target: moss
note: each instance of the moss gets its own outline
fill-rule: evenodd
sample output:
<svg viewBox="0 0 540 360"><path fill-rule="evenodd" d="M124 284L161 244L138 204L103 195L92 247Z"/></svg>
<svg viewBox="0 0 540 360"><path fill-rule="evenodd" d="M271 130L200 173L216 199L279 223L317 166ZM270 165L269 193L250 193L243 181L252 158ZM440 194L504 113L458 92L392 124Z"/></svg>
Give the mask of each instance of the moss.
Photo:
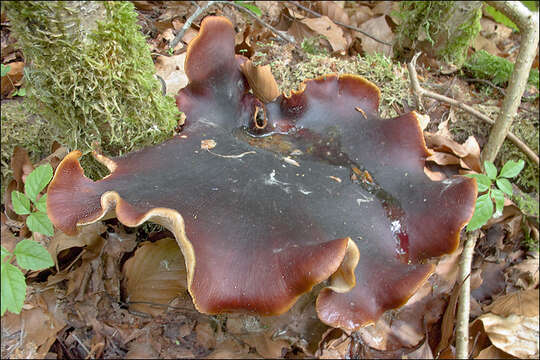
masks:
<svg viewBox="0 0 540 360"><path fill-rule="evenodd" d="M396 37L394 50L398 58L407 58L410 54L410 50L419 49L428 52L434 53L436 57L459 67L464 63L469 46L481 29L480 20L482 14L481 7L473 4L469 7L465 5L457 6L455 2L437 1L420 1L412 2L406 1L400 3L400 9L395 13L401 21L396 31Z"/></svg>
<svg viewBox="0 0 540 360"><path fill-rule="evenodd" d="M301 48L308 54L315 55L327 55L328 57L328 52L324 47L320 46L320 41L322 37L320 35L319 37L315 37L309 38L304 39L301 44Z"/></svg>
<svg viewBox="0 0 540 360"><path fill-rule="evenodd" d="M489 53L484 50L481 50L474 53L467 61L464 65L465 69L469 71L476 78L489 80L496 85L501 85L508 82L514 69L514 64L508 60ZM528 83L539 89L539 73L538 69L531 69L529 76Z"/></svg>
<svg viewBox="0 0 540 360"><path fill-rule="evenodd" d="M179 112L172 98L162 96L160 83L153 77L155 70L147 44L136 22L137 15L131 2L85 3L87 7L97 6L104 14L95 17L103 19L90 26L88 22L90 17L80 16L81 7L74 2L10 2L5 5L12 28L29 66L25 67L25 76L28 92L25 105L51 125L48 130L55 134L61 143L71 149L81 149L86 155L92 148L92 144L97 143L107 155L117 155L155 143L160 142L171 136L179 118ZM90 175L96 169L90 169Z"/></svg>
<svg viewBox="0 0 540 360"><path fill-rule="evenodd" d="M479 9L474 10L469 19L460 26L458 31L451 36L447 45L439 51L439 55L446 61L460 66L464 64L469 47L481 30L480 20L482 16L482 11L480 7Z"/></svg>
<svg viewBox="0 0 540 360"><path fill-rule="evenodd" d="M1 111L1 190L2 203L6 187L12 175L10 164L14 147L18 145L22 147L27 151L32 162L37 162L42 158L48 155L54 139L48 128L47 124L42 118L31 113L25 102L11 100L2 102Z"/></svg>
<svg viewBox="0 0 540 360"><path fill-rule="evenodd" d="M252 58L256 64L269 64L281 91L287 92L291 90L296 90L302 81L329 73L346 74L355 74L360 75L375 83L381 89L381 102L380 111L381 117L390 117L398 115L392 104L404 101L411 103L413 99L409 93L409 85L407 71L403 65L392 61L384 55L379 54L360 56L349 59L343 59L322 55L304 54L302 59L294 59L294 54L272 43L262 45L262 51L255 53Z"/></svg>

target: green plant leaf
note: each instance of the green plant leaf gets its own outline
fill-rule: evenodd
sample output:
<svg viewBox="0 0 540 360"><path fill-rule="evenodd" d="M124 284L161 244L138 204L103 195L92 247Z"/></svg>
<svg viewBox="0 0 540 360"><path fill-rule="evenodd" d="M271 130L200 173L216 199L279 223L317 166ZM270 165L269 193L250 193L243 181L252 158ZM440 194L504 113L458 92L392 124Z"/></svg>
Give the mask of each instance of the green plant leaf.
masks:
<svg viewBox="0 0 540 360"><path fill-rule="evenodd" d="M252 4L246 3L243 1L234 1L234 3L243 7L251 11L257 15L259 18L262 14L262 12L256 5Z"/></svg>
<svg viewBox="0 0 540 360"><path fill-rule="evenodd" d="M20 215L25 215L30 214L30 202L28 198L22 193L16 190L13 190L11 196L13 208L16 213Z"/></svg>
<svg viewBox="0 0 540 360"><path fill-rule="evenodd" d="M17 244L14 250L14 255L16 256L17 262L20 267L24 269L35 270L39 270L44 269L50 267L54 265L52 258L48 251L39 243L30 239L24 239Z"/></svg>
<svg viewBox="0 0 540 360"><path fill-rule="evenodd" d="M9 72L11 68L10 65L7 65L7 66L3 64L1 64L1 77L2 77L6 76Z"/></svg>
<svg viewBox="0 0 540 360"><path fill-rule="evenodd" d="M473 215L467 226L467 231L472 231L477 229L481 227L486 224L488 220L492 217L493 213L493 203L488 193L483 195L479 196L476 202L475 210Z"/></svg>
<svg viewBox="0 0 540 360"><path fill-rule="evenodd" d="M486 5L484 9L485 9L485 12L492 16L495 21L504 25L514 30L519 31L517 25L513 22L505 15L489 5Z"/></svg>
<svg viewBox="0 0 540 360"><path fill-rule="evenodd" d="M25 192L32 202L35 202L38 194L45 188L52 178L53 172L51 165L47 163L36 168L27 176L25 184Z"/></svg>
<svg viewBox="0 0 540 360"><path fill-rule="evenodd" d="M492 162L486 161L484 163L484 167L486 174L490 179L495 180L497 176L497 170L495 166Z"/></svg>
<svg viewBox="0 0 540 360"><path fill-rule="evenodd" d="M467 174L464 176L474 178L477 180L478 192L483 192L488 190L492 183L491 179L487 176L483 174Z"/></svg>
<svg viewBox="0 0 540 360"><path fill-rule="evenodd" d="M491 196L494 201L496 206L495 213L499 216L501 215L503 210L504 204L504 193L501 191L497 189L493 189L491 192Z"/></svg>
<svg viewBox="0 0 540 360"><path fill-rule="evenodd" d="M36 207L38 210L46 213L47 212L46 203L47 198L47 194L45 194L35 203Z"/></svg>
<svg viewBox="0 0 540 360"><path fill-rule="evenodd" d="M26 285L25 278L20 269L13 265L6 263L7 264L1 263L1 315L4 316L6 309L13 313L18 314L21 312L25 297L26 297Z"/></svg>
<svg viewBox="0 0 540 360"><path fill-rule="evenodd" d="M5 257L9 256L12 254L9 251L2 246L1 247L1 261L3 262Z"/></svg>
<svg viewBox="0 0 540 360"><path fill-rule="evenodd" d="M21 96L21 97L26 95L26 89L24 88L20 88L14 92L13 95L14 96Z"/></svg>
<svg viewBox="0 0 540 360"><path fill-rule="evenodd" d="M510 182L505 178L498 178L496 181L497 187L503 192L511 196L512 196L513 192L512 186Z"/></svg>
<svg viewBox="0 0 540 360"><path fill-rule="evenodd" d="M509 160L502 168L499 176L502 177L507 178L511 178L516 176L520 173L523 168L525 164L524 160L520 159L520 160L516 162L512 160Z"/></svg>
<svg viewBox="0 0 540 360"><path fill-rule="evenodd" d="M29 229L33 232L37 232L49 236L53 236L54 232L53 226L46 213L41 211L37 211L29 215L27 219L26 218L26 223Z"/></svg>

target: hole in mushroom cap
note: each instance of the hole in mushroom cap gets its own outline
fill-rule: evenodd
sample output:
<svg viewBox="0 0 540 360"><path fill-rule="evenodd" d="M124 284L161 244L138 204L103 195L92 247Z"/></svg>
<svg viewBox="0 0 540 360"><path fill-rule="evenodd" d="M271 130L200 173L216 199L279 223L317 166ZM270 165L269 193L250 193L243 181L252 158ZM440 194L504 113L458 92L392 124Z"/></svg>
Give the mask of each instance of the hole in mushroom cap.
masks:
<svg viewBox="0 0 540 360"><path fill-rule="evenodd" d="M258 129L264 129L267 125L267 121L266 112L263 107L257 106L256 105L255 112L253 118L255 126Z"/></svg>

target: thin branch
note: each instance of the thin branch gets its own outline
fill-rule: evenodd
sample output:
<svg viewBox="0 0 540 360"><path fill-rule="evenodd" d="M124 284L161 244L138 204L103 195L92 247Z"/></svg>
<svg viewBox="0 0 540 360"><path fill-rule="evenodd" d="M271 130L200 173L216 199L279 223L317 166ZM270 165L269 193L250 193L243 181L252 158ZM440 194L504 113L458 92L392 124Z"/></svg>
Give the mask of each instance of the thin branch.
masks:
<svg viewBox="0 0 540 360"><path fill-rule="evenodd" d="M456 317L456 358L460 359L464 359L468 358L469 319L470 309L470 280L471 266L475 244L478 237L478 231L474 231L467 234L461 258L459 272L457 281L462 284L461 290L459 296L458 310Z"/></svg>
<svg viewBox="0 0 540 360"><path fill-rule="evenodd" d="M530 71L537 49L539 38L539 16L538 12L531 12L524 5L517 1L489 1L488 3L515 22L519 29L521 34L521 39L520 46L514 69L511 75L501 109L497 119L491 131L487 142L482 151L482 160L494 161L503 142L508 133L513 120L515 116L525 90ZM538 159L536 162L538 166Z"/></svg>
<svg viewBox="0 0 540 360"><path fill-rule="evenodd" d="M83 342L80 340L74 332L71 333L71 334L74 339L76 340L86 353L87 356L90 355L90 352Z"/></svg>
<svg viewBox="0 0 540 360"><path fill-rule="evenodd" d="M336 24L360 33L372 39L377 42L387 46L393 46L392 44L379 39L368 33L354 26L350 25L335 20L331 20ZM293 4L298 7L313 15L317 17L319 17L323 16L323 15L298 3L297 1L287 1L292 4Z"/></svg>
<svg viewBox="0 0 540 360"><path fill-rule="evenodd" d="M201 7L196 4L198 6L194 13L190 16L175 37L169 44L170 48L174 50L176 46L180 41L189 27L190 27L194 20L204 11L215 3L215 1L209 1L205 6Z"/></svg>
<svg viewBox="0 0 540 360"><path fill-rule="evenodd" d="M456 106L489 124L494 125L495 121L471 107L461 102L425 89L420 86L416 75L416 71L409 71L409 73L411 84L418 83L418 89L413 86L413 91L418 92L419 95L429 97ZM538 155L516 136L512 132L508 132L507 136L510 141L523 152L538 166L539 164L539 159Z"/></svg>
<svg viewBox="0 0 540 360"><path fill-rule="evenodd" d="M491 81L483 79L479 79L467 78L462 80L469 82L476 82L484 84L496 89L504 96L506 95L506 93L504 89L492 83Z"/></svg>
<svg viewBox="0 0 540 360"><path fill-rule="evenodd" d="M424 109L422 101L422 89L420 86L417 75L416 68L416 63L417 59L421 54L421 52L417 52L413 57L410 63L406 64L410 75L410 80L417 107L420 110Z"/></svg>
<svg viewBox="0 0 540 360"><path fill-rule="evenodd" d="M297 49L302 50L300 46L298 46L294 40L284 35L283 33L264 21L258 16L250 10L234 2L224 1L215 1L232 6L239 10L243 11L248 14L263 26L267 28L273 32L279 37L289 43L293 44Z"/></svg>
<svg viewBox="0 0 540 360"><path fill-rule="evenodd" d="M283 34L283 33L264 21L258 16L250 10L234 2L226 1L209 1L206 5L202 7L198 7L196 11L190 16L182 28L171 42L170 44L170 48L174 49L183 36L185 32L190 27L193 22L201 13L214 4L220 3L232 6L248 14L263 26L269 29L279 37L289 43L293 44L297 49L302 50L300 46L298 46L294 40Z"/></svg>

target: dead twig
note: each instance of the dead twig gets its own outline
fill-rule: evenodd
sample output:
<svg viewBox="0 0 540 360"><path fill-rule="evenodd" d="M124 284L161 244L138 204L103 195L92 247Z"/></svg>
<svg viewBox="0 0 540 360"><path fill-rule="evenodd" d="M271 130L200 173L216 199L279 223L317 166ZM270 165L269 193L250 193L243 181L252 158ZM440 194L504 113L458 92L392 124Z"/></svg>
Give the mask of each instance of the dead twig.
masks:
<svg viewBox="0 0 540 360"><path fill-rule="evenodd" d="M461 290L459 295L458 308L456 318L456 358L468 358L469 319L470 309L470 280L471 266L475 244L478 237L478 230L477 230L467 234L460 262L459 272L457 281L462 284Z"/></svg>
<svg viewBox="0 0 540 360"><path fill-rule="evenodd" d="M302 50L300 46L291 38L290 38L269 24L264 21L258 16L250 10L234 2L224 1L215 1L232 6L239 10L243 11L251 16L255 20L265 27L270 30L274 33L279 37L289 43L293 44L298 50Z"/></svg>
<svg viewBox="0 0 540 360"><path fill-rule="evenodd" d="M297 49L302 50L300 46L297 45L294 39L290 38L269 24L264 21L258 16L250 10L234 2L224 1L209 1L206 5L202 7L198 7L196 11L189 17L185 23L182 28L171 42L170 47L172 50L176 46L183 36L185 32L191 25L196 18L204 11L214 4L220 3L235 7L237 9L246 13L263 26L270 30L274 33L279 37L289 43L293 44Z"/></svg>
<svg viewBox="0 0 540 360"><path fill-rule="evenodd" d="M509 132L510 127L515 116L525 90L531 67L535 56L540 34L539 25L539 16L538 12L532 12L520 2L508 1L501 2L495 1L488 1L489 4L512 20L520 30L521 36L520 46L514 69L511 75L501 109L496 121L490 132L488 140L482 151L482 160L494 161L503 142ZM538 165L538 156L536 156L536 165Z"/></svg>
<svg viewBox="0 0 540 360"><path fill-rule="evenodd" d="M72 332L71 335L83 349L86 353L87 358L90 354L90 352L83 342L78 338L74 332Z"/></svg>
<svg viewBox="0 0 540 360"><path fill-rule="evenodd" d="M415 96L425 96L456 106L489 124L494 125L495 121L471 107L461 102L425 89L421 87L418 81L416 70L410 71L411 67L415 67L415 63L410 62L413 64L408 64L409 73L410 79ZM539 164L539 159L538 155L516 136L512 132L508 132L507 136L510 141L523 152L538 166ZM413 60L416 60L416 54Z"/></svg>
<svg viewBox="0 0 540 360"><path fill-rule="evenodd" d="M492 83L491 81L483 79L479 79L467 78L462 80L469 82L476 82L484 84L496 89L504 96L506 95L506 93L504 89Z"/></svg>
<svg viewBox="0 0 540 360"><path fill-rule="evenodd" d="M336 24L355 31L361 33L377 42L387 46L393 46L392 44L379 39L368 33L354 26L346 24L343 23L335 20L331 20ZM288 2L309 13L317 17L319 17L323 16L323 15L298 3L297 1L288 1Z"/></svg>
<svg viewBox="0 0 540 360"><path fill-rule="evenodd" d="M422 101L422 89L420 86L417 75L416 68L416 62L417 58L421 55L421 52L417 52L413 57L410 63L406 64L410 75L410 80L413 91L413 95L414 95L417 108L422 111L424 108Z"/></svg>
<svg viewBox="0 0 540 360"><path fill-rule="evenodd" d="M194 2L197 7L196 11L186 20L186 22L174 38L169 44L170 48L174 50L176 46L180 41L189 27L190 27L193 22L198 16L215 3L215 1L209 1L205 6L201 7L197 4Z"/></svg>

